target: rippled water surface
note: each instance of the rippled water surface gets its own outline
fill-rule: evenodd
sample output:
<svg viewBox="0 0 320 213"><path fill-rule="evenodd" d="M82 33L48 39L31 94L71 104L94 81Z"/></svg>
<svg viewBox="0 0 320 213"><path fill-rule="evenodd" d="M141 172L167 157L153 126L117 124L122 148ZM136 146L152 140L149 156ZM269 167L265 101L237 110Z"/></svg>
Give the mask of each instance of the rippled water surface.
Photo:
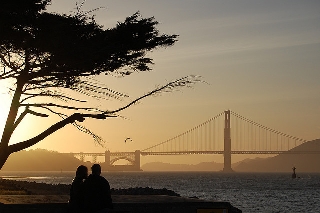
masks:
<svg viewBox="0 0 320 213"><path fill-rule="evenodd" d="M240 173L226 174L214 172L109 172L102 175L108 179L112 188L146 187L161 188L166 188L174 191L178 193L182 196L189 197L195 196L201 199L213 201L227 201L244 212L320 212L320 174L309 174L305 173L299 174L300 178L295 179L291 179L291 174L287 173L277 173L273 174L265 173ZM66 184L70 184L74 176L74 172L0 172L0 177L11 179L50 183L55 184L61 183Z"/></svg>

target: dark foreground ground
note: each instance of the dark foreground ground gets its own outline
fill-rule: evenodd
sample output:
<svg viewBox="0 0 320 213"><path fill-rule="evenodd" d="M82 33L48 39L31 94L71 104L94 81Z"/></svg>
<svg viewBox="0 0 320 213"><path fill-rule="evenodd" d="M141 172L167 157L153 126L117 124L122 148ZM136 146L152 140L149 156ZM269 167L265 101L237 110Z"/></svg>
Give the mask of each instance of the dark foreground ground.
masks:
<svg viewBox="0 0 320 213"><path fill-rule="evenodd" d="M180 197L180 195L168 189L155 189L146 187L146 188L112 189L112 197L114 204L114 208L111 212L124 213L147 213L151 212L158 213L190 213L237 213L241 211L227 202L212 202L200 200L196 198L190 198ZM38 213L42 212L49 213L68 213L68 204L70 185L61 184L55 185L31 182L0 179L0 213Z"/></svg>

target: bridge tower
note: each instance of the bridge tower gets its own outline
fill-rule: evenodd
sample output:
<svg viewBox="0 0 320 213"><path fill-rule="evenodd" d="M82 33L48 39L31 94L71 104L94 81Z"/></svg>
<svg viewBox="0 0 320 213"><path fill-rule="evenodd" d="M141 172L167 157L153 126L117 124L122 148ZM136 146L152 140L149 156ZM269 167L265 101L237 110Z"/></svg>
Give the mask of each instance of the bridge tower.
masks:
<svg viewBox="0 0 320 213"><path fill-rule="evenodd" d="M140 171L140 154L141 156L140 150L136 150L134 154L135 156L135 161L134 166L136 171Z"/></svg>
<svg viewBox="0 0 320 213"><path fill-rule="evenodd" d="M226 110L228 111L225 111L225 120L224 137L224 166L223 171L226 172L231 172L233 171L231 167L231 141L230 116L230 110Z"/></svg>
<svg viewBox="0 0 320 213"><path fill-rule="evenodd" d="M106 165L108 165L109 167L110 163L110 152L111 151L107 150L105 152L105 161Z"/></svg>

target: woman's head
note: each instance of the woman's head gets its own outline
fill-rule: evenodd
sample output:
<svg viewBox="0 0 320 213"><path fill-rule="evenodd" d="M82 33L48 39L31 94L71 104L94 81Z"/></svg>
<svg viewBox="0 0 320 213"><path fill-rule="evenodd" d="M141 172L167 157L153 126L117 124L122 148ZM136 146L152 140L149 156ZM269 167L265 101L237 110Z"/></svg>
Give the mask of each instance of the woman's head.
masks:
<svg viewBox="0 0 320 213"><path fill-rule="evenodd" d="M88 168L86 166L82 165L81 165L77 168L76 173L76 177L80 178L82 179L87 178L88 174Z"/></svg>

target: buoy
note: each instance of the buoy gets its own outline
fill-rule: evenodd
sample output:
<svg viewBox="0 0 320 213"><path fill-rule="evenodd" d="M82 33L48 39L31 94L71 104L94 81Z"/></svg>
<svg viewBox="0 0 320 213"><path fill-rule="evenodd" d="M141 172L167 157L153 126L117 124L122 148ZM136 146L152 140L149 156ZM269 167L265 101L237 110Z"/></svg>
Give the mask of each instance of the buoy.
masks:
<svg viewBox="0 0 320 213"><path fill-rule="evenodd" d="M293 179L296 178L296 173L295 172L296 168L294 167L292 168L293 172L292 177Z"/></svg>

